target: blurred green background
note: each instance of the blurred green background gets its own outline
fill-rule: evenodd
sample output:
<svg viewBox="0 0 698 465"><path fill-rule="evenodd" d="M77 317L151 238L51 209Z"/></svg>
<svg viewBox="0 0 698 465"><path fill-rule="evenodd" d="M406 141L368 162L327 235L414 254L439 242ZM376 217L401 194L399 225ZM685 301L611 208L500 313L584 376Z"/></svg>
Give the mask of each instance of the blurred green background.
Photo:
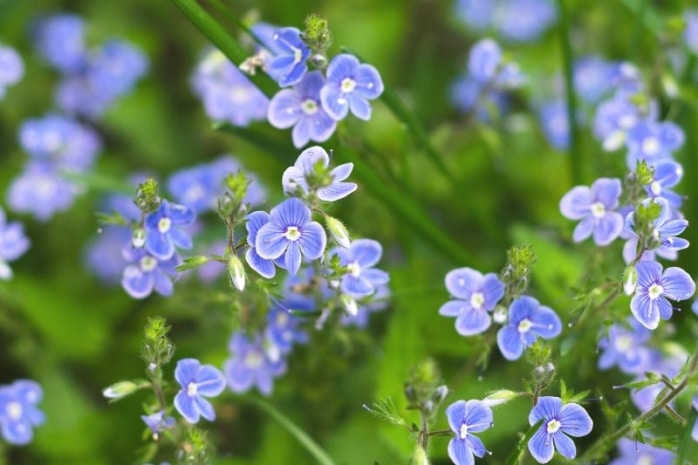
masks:
<svg viewBox="0 0 698 465"><path fill-rule="evenodd" d="M313 333L312 342L293 351L287 374L278 380L270 402L318 441L339 464L406 464L414 447L414 437L367 414L362 405L390 396L404 409L403 384L413 366L429 355L437 361L451 393L446 402L482 397L494 388L517 388L530 369L523 362L505 363L495 348L487 370L478 373L475 361L487 342L483 337L463 338L453 329L453 321L436 314L448 297L442 278L452 268L467 266L494 273L503 267L508 246L532 243L539 258L532 275L531 292L568 322L574 309L575 286L620 277L620 242L602 250L587 242L574 247L570 239L573 224L559 215L558 200L573 186L568 154L549 148L533 112L536 101L549 96L553 73L562 71L561 34L553 27L536 44L503 45L529 78L526 86L516 93L507 115L488 125L462 118L449 102L449 86L464 69L470 45L480 37L455 19L451 1L416 0L352 1L268 0L225 2L236 16L301 27L307 13L317 13L329 19L335 54L344 45L378 68L387 86L395 90L422 123L457 182L457 189L430 163L409 132L381 102L376 102L371 122L348 119L323 147L334 150L337 162L344 161L343 147L352 148L388 190L419 211L460 247L458 257L442 249L358 177L359 191L331 211L348 225L354 236L379 239L386 249L381 266L391 273L394 301L388 310L374 315L369 328L338 334ZM44 224L9 212L10 219L22 219L33 247L12 266L16 277L0 284L0 385L23 377L37 380L44 387L46 421L28 447L7 447L0 464L132 464L147 442L141 420L144 392L110 405L100 391L115 381L142 377L144 368L139 353L143 326L149 316L164 315L172 326L177 358L192 357L221 366L227 355L227 341L236 320L225 280L218 281L212 291L194 279L178 281L172 299L154 295L143 301L132 300L120 287L106 288L84 265L85 245L98 234L96 213L103 191L91 190L70 209ZM70 11L86 18L90 44L118 35L140 45L150 58L150 71L133 92L111 108L97 127L106 141L95 172L118 179L142 170L164 179L170 172L231 153L260 178L270 192L270 205L282 198L280 176L300 151L291 147L290 134L259 122L250 129L268 139L268 146L251 143L246 137L215 132L188 84L190 75L208 42L170 1L41 1L0 0L0 41L19 49L26 63L25 77L0 104L0 187L3 193L26 159L17 142L16 131L23 119L39 117L51 109L57 75L36 58L27 29L37 16ZM632 60L654 85L666 65L663 44L648 31L645 13L662 22L680 14L690 2L579 1L569 1L573 54ZM283 428L242 397L227 392L214 401L218 417L214 424L204 425L217 448L220 464L310 464L314 460ZM613 403L627 400L627 391L609 388L629 380L616 371L600 373L595 368L596 321L589 317L577 327L565 330L556 345L575 348L559 357L558 373L575 390L591 389ZM698 216L698 185L692 179L697 167L698 112L694 82L682 82L683 99L661 100L663 116L670 113L686 132L687 142L676 158L685 164L686 177L678 190L690 197L684 208L689 222ZM480 436L494 454L480 463L501 463L526 425L531 401L521 399L495 412L495 427ZM604 154L587 129L580 140L590 183L594 178L623 176L623 156ZM695 315L685 310L662 330L690 352L695 351ZM447 464L447 438L434 438L429 454L435 464ZM580 450L605 430L596 404L588 408L599 421L591 436L577 441ZM690 247L678 263L696 277L698 254ZM678 434L681 429L662 420L657 423L665 434ZM698 242L696 230L690 227L683 237ZM393 181L385 166L399 174L402 182ZM641 5L645 14L633 14L632 4ZM447 427L444 416L438 415L437 428ZM627 309L628 299L620 298L617 307ZM237 36L233 23L218 17ZM603 269L593 276L588 273L595 266ZM676 408L687 412L686 402Z"/></svg>

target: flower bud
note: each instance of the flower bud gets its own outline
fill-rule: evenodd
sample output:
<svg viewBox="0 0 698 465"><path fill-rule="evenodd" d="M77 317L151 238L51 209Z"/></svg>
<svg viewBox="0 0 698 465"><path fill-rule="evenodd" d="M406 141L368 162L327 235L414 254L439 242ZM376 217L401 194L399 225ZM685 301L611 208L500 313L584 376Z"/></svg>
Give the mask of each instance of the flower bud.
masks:
<svg viewBox="0 0 698 465"><path fill-rule="evenodd" d="M341 294L339 298L340 302L344 308L346 313L351 316L356 316L358 312L358 307L355 300L351 297L345 294Z"/></svg>
<svg viewBox="0 0 698 465"><path fill-rule="evenodd" d="M129 395L136 391L139 387L138 385L130 381L120 381L104 389L102 393L104 397L111 399L120 399Z"/></svg>
<svg viewBox="0 0 698 465"><path fill-rule="evenodd" d="M623 275L623 289L626 295L630 295L634 293L637 285L638 275L635 266L629 266L625 268Z"/></svg>
<svg viewBox="0 0 698 465"><path fill-rule="evenodd" d="M491 407L503 404L515 398L519 395L518 393L510 390L498 390L493 392L492 392L483 399L483 403L488 406Z"/></svg>
<svg viewBox="0 0 698 465"><path fill-rule="evenodd" d="M333 217L327 215L326 221L327 228L331 236L335 241L339 245L344 248L350 248L351 242L348 232L346 228L340 221Z"/></svg>
<svg viewBox="0 0 698 465"><path fill-rule="evenodd" d="M240 259L236 255L232 254L229 258L228 267L229 275L232 283L234 287L240 291L244 290L246 280L244 267Z"/></svg>
<svg viewBox="0 0 698 465"><path fill-rule="evenodd" d="M131 243L134 248L141 248L144 246L146 237L146 231L143 227L138 227L133 230L132 234Z"/></svg>

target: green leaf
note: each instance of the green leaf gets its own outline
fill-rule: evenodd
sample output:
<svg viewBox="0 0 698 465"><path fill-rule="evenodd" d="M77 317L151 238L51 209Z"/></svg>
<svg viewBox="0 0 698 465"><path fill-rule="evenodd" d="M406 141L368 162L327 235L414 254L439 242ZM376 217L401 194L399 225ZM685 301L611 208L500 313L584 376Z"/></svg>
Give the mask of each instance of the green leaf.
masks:
<svg viewBox="0 0 698 465"><path fill-rule="evenodd" d="M514 465L518 464L520 459L526 448L527 443L536 432L540 428L543 423L545 419L541 418L537 423L530 427L527 431L521 438L517 444L515 449L510 453L505 462L506 465Z"/></svg>

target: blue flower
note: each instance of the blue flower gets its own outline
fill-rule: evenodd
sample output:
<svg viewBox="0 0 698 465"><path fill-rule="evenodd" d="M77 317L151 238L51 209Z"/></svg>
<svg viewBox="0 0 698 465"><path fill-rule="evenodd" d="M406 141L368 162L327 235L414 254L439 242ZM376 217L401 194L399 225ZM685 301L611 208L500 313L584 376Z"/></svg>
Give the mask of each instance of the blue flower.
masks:
<svg viewBox="0 0 698 465"><path fill-rule="evenodd" d="M675 209L680 208L684 198L670 189L674 187L679 183L683 175L683 167L678 163L669 159L664 159L656 162L653 166L653 181L645 188L649 197L660 197L666 199L671 207Z"/></svg>
<svg viewBox="0 0 698 465"><path fill-rule="evenodd" d="M687 9L683 15L683 19L685 22L685 28L683 34L683 38L688 49L693 53L698 55L698 10L694 9Z"/></svg>
<svg viewBox="0 0 698 465"><path fill-rule="evenodd" d="M495 1L469 0L457 0L455 6L455 14L471 28L478 32L482 32L490 26L495 8Z"/></svg>
<svg viewBox="0 0 698 465"><path fill-rule="evenodd" d="M181 205L175 204L171 204L164 199L157 210L146 215L144 222L144 227L147 233L146 237L145 246L146 250L156 258L162 260L166 260L172 257L175 253L175 247L186 249L192 248L192 242L191 238L188 234L178 227L192 224L195 218L195 212L191 209Z"/></svg>
<svg viewBox="0 0 698 465"><path fill-rule="evenodd" d="M487 38L479 41L473 45L470 51L468 62L468 73L477 81L483 83L493 82L499 73L502 59L502 52L500 47L494 40Z"/></svg>
<svg viewBox="0 0 698 465"><path fill-rule="evenodd" d="M262 121L266 119L269 100L251 81L218 50L211 50L204 58L196 69L192 78L192 86L197 95L202 99L206 113L212 120L228 122L234 126L244 127L255 121Z"/></svg>
<svg viewBox="0 0 698 465"><path fill-rule="evenodd" d="M263 394L269 396L272 392L274 379L286 372L286 362L281 356L281 352L271 341L258 335L248 338L242 333L234 333L229 344L231 356L225 363L224 370L228 385L234 393L243 393L255 386Z"/></svg>
<svg viewBox="0 0 698 465"><path fill-rule="evenodd" d="M164 409L149 415L142 415L141 418L149 429L150 429L154 437L157 438L158 434L164 430L172 428L175 424L175 419L172 417L166 417Z"/></svg>
<svg viewBox="0 0 698 465"><path fill-rule="evenodd" d="M285 193L289 195L295 195L300 188L304 194L310 194L310 188L307 180L317 176L316 170L319 163L325 169L329 164L329 157L326 151L320 146L315 146L306 149L300 154L293 166L286 169L282 177L282 185ZM328 184L318 188L315 192L318 198L325 201L335 201L343 198L355 191L357 187L356 183L343 181L352 173L354 163L345 163L336 167L329 173L330 177Z"/></svg>
<svg viewBox="0 0 698 465"><path fill-rule="evenodd" d="M593 183L591 188L584 186L577 186L564 195L559 204L562 215L573 220L581 220L573 232L573 242L579 242L593 235L594 242L601 247L609 244L620 235L624 223L622 215L614 210L618 207L621 190L621 183L619 179L600 178Z"/></svg>
<svg viewBox="0 0 698 465"><path fill-rule="evenodd" d="M639 122L628 131L626 143L628 150L626 158L628 169L635 169L637 161L644 160L651 164L659 159L671 157L673 152L677 150L683 145L685 137L682 128L671 122L656 122L649 120L644 120Z"/></svg>
<svg viewBox="0 0 698 465"><path fill-rule="evenodd" d="M0 99L4 98L7 86L17 83L21 79L24 74L24 64L19 54L12 48L0 45Z"/></svg>
<svg viewBox="0 0 698 465"><path fill-rule="evenodd" d="M570 131L566 104L561 100L553 100L542 104L539 109L539 119L544 134L549 143L555 148L559 150L565 150L569 147Z"/></svg>
<svg viewBox="0 0 698 465"><path fill-rule="evenodd" d="M390 276L384 271L373 267L379 262L382 254L382 247L380 243L371 239L358 239L353 241L348 249L339 247L334 249L331 254L338 256L340 265L347 268L347 272L341 277L340 288L342 292L354 298L366 297L375 293L379 286L387 284Z"/></svg>
<svg viewBox="0 0 698 465"><path fill-rule="evenodd" d="M58 14L43 19L34 25L33 35L36 49L41 57L47 62L63 73L68 74L79 72L86 66L88 55L84 40L84 33L85 25L83 19L76 15L70 14Z"/></svg>
<svg viewBox="0 0 698 465"><path fill-rule="evenodd" d="M8 223L6 217L4 209L0 208L0 280L6 280L12 278L12 271L7 262L15 260L25 253L30 245L29 239L25 236L22 224L18 222L14 222Z"/></svg>
<svg viewBox="0 0 698 465"><path fill-rule="evenodd" d="M291 27L279 28L272 37L276 54L268 63L269 74L278 82L281 87L286 87L299 83L306 73L308 68L306 62L310 54L310 50L301 38L301 33L299 29Z"/></svg>
<svg viewBox="0 0 698 465"><path fill-rule="evenodd" d="M689 242L685 239L678 237L688 226L688 221L680 217L677 218L678 213L672 209L666 199L659 197L645 199L642 203L646 206L651 203L659 204L661 208L659 215L652 223L652 237L657 246L653 249L645 250L641 260L653 260L655 253L663 258L672 259L676 259L676 251L685 249L689 246ZM628 239L623 250L623 256L627 263L634 261L636 257L639 238L635 230L634 212L630 212L625 219L625 227L623 233Z"/></svg>
<svg viewBox="0 0 698 465"><path fill-rule="evenodd" d="M173 292L173 285L171 277L175 275L175 268L179 263L179 258L176 254L166 260L160 260L148 252L143 248L133 248L129 242L123 249L123 255L126 260L130 264L125 267L122 274L121 283L125 291L132 297L138 299L144 298L151 294L153 290L164 296L171 296Z"/></svg>
<svg viewBox="0 0 698 465"><path fill-rule="evenodd" d="M598 347L602 352L598 361L598 367L603 370L609 369L616 364L623 372L630 374L638 374L643 373L647 363L651 356L650 350L643 345L647 342L651 335L650 331L639 323L636 319L631 317L627 319L629 327L621 324L613 324L608 330L608 335L600 341Z"/></svg>
<svg viewBox="0 0 698 465"><path fill-rule="evenodd" d="M274 127L281 129L293 127L292 138L295 147L300 148L312 140L318 142L324 142L332 135L336 127L336 121L332 119L321 105L320 92L324 84L325 80L320 71L313 71L308 73L291 89L282 89L272 99L269 105L267 116L269 123Z"/></svg>
<svg viewBox="0 0 698 465"><path fill-rule="evenodd" d="M33 437L33 427L43 424L45 420L44 414L36 407L43 395L42 389L38 383L30 380L17 380L10 385L0 386L0 432L5 440L10 444L21 445L29 443Z"/></svg>
<svg viewBox="0 0 698 465"><path fill-rule="evenodd" d="M455 327L459 334L466 336L482 333L491 325L491 317L489 313L504 295L504 285L494 273L483 274L468 267L453 270L447 273L445 280L446 288L455 299L443 304L439 311L440 315L457 317Z"/></svg>
<svg viewBox="0 0 698 465"><path fill-rule="evenodd" d="M592 419L583 407L575 403L563 404L560 398L549 396L544 396L539 398L529 415L529 424L534 425L542 419L543 423L540 428L531 438L528 443L528 448L532 456L540 463L547 463L553 458L555 448L564 457L571 459L576 456L576 448L574 442L567 436L580 437L589 434L593 427Z"/></svg>
<svg viewBox="0 0 698 465"><path fill-rule="evenodd" d="M595 56L586 56L575 61L573 69L574 88L576 92L582 100L592 104L596 103L614 88L614 81L616 74L617 63L607 61Z"/></svg>
<svg viewBox="0 0 698 465"><path fill-rule="evenodd" d="M632 129L643 117L640 110L632 100L630 95L619 91L613 98L601 103L598 107L595 114L593 124L593 131L595 136L602 142L602 146L605 151L611 151L616 150L623 146L626 140L628 131ZM647 117L651 119L656 115L652 113ZM634 165L631 169L635 169Z"/></svg>
<svg viewBox="0 0 698 465"><path fill-rule="evenodd" d="M390 292L390 288L386 285L380 285L376 290L374 294L357 302L357 310L356 315L351 315L345 312L342 315L341 324L345 326L355 326L359 328L363 328L367 326L369 319L371 313L378 311L385 310L388 306L391 293Z"/></svg>
<svg viewBox="0 0 698 465"><path fill-rule="evenodd" d="M469 75L458 78L451 88L450 92L453 103L458 110L462 113L468 113L473 112L480 121L486 122L492 120L491 113L500 114L504 113L508 103L507 97L504 93L497 91L493 91L486 85ZM495 111L489 110L491 106Z"/></svg>
<svg viewBox="0 0 698 465"><path fill-rule="evenodd" d="M274 260L267 260L261 257L257 252L255 245L257 235L260 228L268 223L270 219L270 215L264 211L251 212L247 217L246 228L248 232L247 240L248 248L245 255L245 258L250 267L262 276L268 279L274 278L276 271Z"/></svg>
<svg viewBox="0 0 698 465"><path fill-rule="evenodd" d="M8 189L7 200L8 204L14 211L33 214L38 221L47 221L57 212L68 209L72 204L78 192L77 187L62 178L53 166L44 162L30 162L26 166L24 171L12 181Z"/></svg>
<svg viewBox="0 0 698 465"><path fill-rule="evenodd" d="M496 30L506 39L515 42L530 42L538 40L541 35L556 22L557 15L556 8L551 0L509 0L499 4L494 17Z"/></svg>
<svg viewBox="0 0 698 465"><path fill-rule="evenodd" d="M289 309L296 311L303 310L312 310L312 308L307 308L307 301L300 300L286 299L281 304L275 303L270 310L267 317L267 326L265 332L266 339L273 345L283 354L288 354L295 343L304 343L308 341L308 333L299 327L300 321L297 317L289 313Z"/></svg>
<svg viewBox="0 0 698 465"><path fill-rule="evenodd" d="M641 464L668 465L674 463L675 458L675 454L671 451L655 447L654 446L626 438L621 438L618 443L618 448L620 452L620 456L609 462L609 465L637 465Z"/></svg>
<svg viewBox="0 0 698 465"><path fill-rule="evenodd" d="M341 54L334 57L329 64L326 71L327 80L320 92L322 106L330 117L338 121L344 119L349 111L357 117L363 120L371 119L371 107L368 101L379 97L384 89L383 83L379 74L375 67L367 64L361 64L355 56L348 54Z"/></svg>
<svg viewBox="0 0 698 465"><path fill-rule="evenodd" d="M660 319L671 319L673 308L668 299L679 301L689 299L695 292L695 284L690 275L680 268L676 267L669 267L665 271L660 263L653 261L639 261L636 266L638 277L636 290L630 304L631 311L637 320L649 329L657 329Z"/></svg>
<svg viewBox="0 0 698 465"><path fill-rule="evenodd" d="M503 356L508 360L517 360L523 353L524 349L532 345L538 338L549 339L557 336L561 331L561 321L553 310L545 306L541 306L537 300L528 296L522 296L513 301L510 306L507 325L502 327L497 334L498 345Z"/></svg>
<svg viewBox="0 0 698 465"><path fill-rule="evenodd" d="M222 393L226 385L224 376L218 369L211 365L201 365L198 360L191 358L178 360L175 370L175 379L180 384L181 388L174 398L174 406L187 422L194 424L202 417L212 422L215 418L215 412L212 405L205 397L215 397Z"/></svg>
<svg viewBox="0 0 698 465"><path fill-rule="evenodd" d="M458 400L446 408L446 414L450 428L457 435L450 440L448 447L448 454L451 460L457 465L473 465L475 456L482 458L487 451L481 440L472 434L481 432L493 426L493 416L491 408L479 400Z"/></svg>
<svg viewBox="0 0 698 465"><path fill-rule="evenodd" d="M324 251L327 239L325 231L319 223L312 221L310 209L299 200L291 197L275 207L271 210L269 222L262 226L258 231L255 240L255 248L258 255L265 260L275 260L283 256L284 266L291 274L296 274L300 267L303 255L308 260L314 260L320 258Z"/></svg>

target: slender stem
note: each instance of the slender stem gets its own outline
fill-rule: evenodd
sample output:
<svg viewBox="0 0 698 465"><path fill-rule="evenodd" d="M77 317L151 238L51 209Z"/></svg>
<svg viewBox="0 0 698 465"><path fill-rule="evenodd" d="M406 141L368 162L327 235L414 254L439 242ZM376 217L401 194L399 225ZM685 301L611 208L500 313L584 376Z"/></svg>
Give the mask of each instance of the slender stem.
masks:
<svg viewBox="0 0 698 465"><path fill-rule="evenodd" d="M573 73L573 56L571 44L571 35L569 18L569 14L567 8L567 0L558 0L560 15L560 25L559 30L562 49L562 53L566 94L566 101L567 117L569 124L569 132L570 138L569 143L570 171L571 179L574 185L584 184L586 178L585 173L586 169L582 149L580 142L580 133L576 118L577 112L577 102L574 88Z"/></svg>

